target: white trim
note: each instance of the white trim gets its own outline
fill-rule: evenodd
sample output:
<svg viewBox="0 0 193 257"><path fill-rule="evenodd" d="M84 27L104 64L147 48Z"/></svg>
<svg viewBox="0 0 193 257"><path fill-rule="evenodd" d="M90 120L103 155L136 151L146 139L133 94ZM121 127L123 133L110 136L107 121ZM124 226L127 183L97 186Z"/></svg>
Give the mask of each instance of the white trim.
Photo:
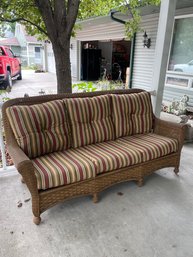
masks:
<svg viewBox="0 0 193 257"><path fill-rule="evenodd" d="M193 14L188 14L184 15L179 15L175 16L175 19L178 19L189 18L193 17Z"/></svg>
<svg viewBox="0 0 193 257"><path fill-rule="evenodd" d="M155 53L155 58L153 74L152 83L152 90L156 90L157 94L156 97L152 97L153 107L155 115L159 117L161 111L161 107L163 96L164 89L165 85L166 70L166 66L168 61L168 56L170 49L170 44L172 35L171 35L173 27L174 20L177 0L170 1L168 0L161 1L159 20L158 25L158 27L156 44Z"/></svg>
<svg viewBox="0 0 193 257"><path fill-rule="evenodd" d="M184 89L193 90L192 86L191 88L190 85L190 81L191 79L189 79L189 86L187 87L171 85L172 84L167 84L166 81L168 73L172 75L172 73L175 73L176 74L176 78L182 78L187 79L187 78L183 76L191 77L192 79L193 81L193 74L186 74L188 73L179 74L179 72L171 71L173 70L168 70L169 63L171 55L171 51L174 37L174 33L175 21L178 20L188 18L193 18L193 14L187 14L185 15L181 15L175 16L173 26L172 33L172 37L170 43L170 48L168 57L167 68L166 73L165 86L168 86L173 88Z"/></svg>
<svg viewBox="0 0 193 257"><path fill-rule="evenodd" d="M82 51L81 45L82 41L78 40L77 43L77 80L81 80L81 65L82 61L81 54L81 49Z"/></svg>

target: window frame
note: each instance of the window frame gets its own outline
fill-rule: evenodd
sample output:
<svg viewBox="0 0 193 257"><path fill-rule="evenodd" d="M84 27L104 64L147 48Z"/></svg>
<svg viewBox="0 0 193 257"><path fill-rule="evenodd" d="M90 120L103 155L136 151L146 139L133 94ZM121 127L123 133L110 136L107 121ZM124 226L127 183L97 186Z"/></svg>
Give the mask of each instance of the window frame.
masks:
<svg viewBox="0 0 193 257"><path fill-rule="evenodd" d="M193 14L186 14L182 15L176 15L174 18L173 26L172 30L172 34L170 44L170 48L168 58L166 73L165 79L165 85L166 87L170 87L183 90L183 89L187 89L193 91L193 74L186 73L174 71L172 71L168 69L171 55L172 45L174 37L174 29L176 20L178 20L186 18L193 18ZM166 83L167 81L168 77L173 77L181 79L182 78L190 80L188 82L188 83L187 87L177 85L169 84Z"/></svg>

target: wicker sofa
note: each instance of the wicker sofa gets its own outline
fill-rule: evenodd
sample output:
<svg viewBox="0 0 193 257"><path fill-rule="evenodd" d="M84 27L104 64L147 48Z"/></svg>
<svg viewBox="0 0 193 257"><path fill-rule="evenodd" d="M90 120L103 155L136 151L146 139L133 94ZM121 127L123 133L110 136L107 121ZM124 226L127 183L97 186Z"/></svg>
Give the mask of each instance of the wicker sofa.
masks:
<svg viewBox="0 0 193 257"><path fill-rule="evenodd" d="M176 175L179 171L180 155L184 137L184 126L161 120L153 116L150 93L139 89L132 89L128 90L122 90L102 92L52 95L13 99L3 104L3 119L8 150L14 162L15 166L21 175L32 196L32 209L34 216L33 220L36 225L41 221L40 214L54 205L64 200L83 195L92 195L94 203L98 201L98 193L112 185L124 181L135 180L139 186L143 185L144 177L161 168L168 167L173 167Z"/></svg>

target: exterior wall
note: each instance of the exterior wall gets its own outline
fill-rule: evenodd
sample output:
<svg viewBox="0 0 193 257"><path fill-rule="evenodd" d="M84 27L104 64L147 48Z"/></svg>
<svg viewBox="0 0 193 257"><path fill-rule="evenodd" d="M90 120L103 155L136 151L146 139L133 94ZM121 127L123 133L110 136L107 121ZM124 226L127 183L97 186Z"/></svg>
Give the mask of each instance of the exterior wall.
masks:
<svg viewBox="0 0 193 257"><path fill-rule="evenodd" d="M71 71L72 79L73 81L77 81L79 78L79 64L78 66L79 60L79 48L80 42L78 41L74 38L72 38L71 41L70 57L71 63Z"/></svg>
<svg viewBox="0 0 193 257"><path fill-rule="evenodd" d="M21 56L22 66L27 66L28 65L27 54L27 47L25 46L26 47L21 47Z"/></svg>
<svg viewBox="0 0 193 257"><path fill-rule="evenodd" d="M22 25L18 23L16 23L15 34L15 35L19 42L21 47L25 47L26 45L26 40L24 32L22 28Z"/></svg>
<svg viewBox="0 0 193 257"><path fill-rule="evenodd" d="M136 40L134 60L133 78L132 83L132 88L141 88L147 90L151 90L154 64L154 58L156 41L158 25L159 14L153 14L155 15L150 15L142 17L141 27L146 30L147 34L151 39L151 47L148 49L143 47L143 32L137 33ZM191 89L165 85L163 100L166 101L172 101L174 98L178 100L185 94L189 95L190 99L189 104L193 105L193 90ZM193 8L187 8L183 9L176 10L176 16L191 14L193 13Z"/></svg>
<svg viewBox="0 0 193 257"><path fill-rule="evenodd" d="M33 44L27 43L26 46L25 46L21 48L21 52L20 57L21 55L22 66L32 66L36 65L39 67L37 68L42 68L43 62L43 52L42 45L38 44ZM40 56L37 58L35 55L35 47L40 47Z"/></svg>
<svg viewBox="0 0 193 257"><path fill-rule="evenodd" d="M153 73L153 68L154 58L155 52L156 40L158 25L159 14L156 14L152 15L144 16L141 23L141 28L146 31L149 38L151 38L151 44L150 48L144 48L143 43L143 37L144 31L138 32L136 36L135 52L134 57L134 63L133 74L132 87L135 88L141 88L147 90L151 90L152 81Z"/></svg>
<svg viewBox="0 0 193 257"><path fill-rule="evenodd" d="M37 65L41 67L42 69L43 63L43 51L41 47L40 52L39 57L35 55L35 47L40 47L42 46L42 43L36 43L36 41L29 42L29 39L27 39L25 30L24 29L22 25L18 23L16 23L15 35L18 40L21 47L21 52L20 54L23 67L24 66L30 66Z"/></svg>
<svg viewBox="0 0 193 257"><path fill-rule="evenodd" d="M52 46L51 44L47 44L47 62L48 72L55 73L56 73L55 65L55 61L53 51Z"/></svg>
<svg viewBox="0 0 193 257"><path fill-rule="evenodd" d="M32 65L36 65L40 67L38 68L41 68L43 61L43 57L42 48L40 44L28 44L28 61L30 66ZM40 48L39 56L36 56L35 50L35 46L36 47Z"/></svg>

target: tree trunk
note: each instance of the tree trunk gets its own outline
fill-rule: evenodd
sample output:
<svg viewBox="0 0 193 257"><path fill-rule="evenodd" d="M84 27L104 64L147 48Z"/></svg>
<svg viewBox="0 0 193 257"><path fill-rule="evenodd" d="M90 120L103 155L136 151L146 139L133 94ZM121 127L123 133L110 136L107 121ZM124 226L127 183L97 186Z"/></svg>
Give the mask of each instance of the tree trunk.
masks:
<svg viewBox="0 0 193 257"><path fill-rule="evenodd" d="M66 39L62 45L56 41L52 42L55 59L56 68L57 84L57 93L71 93L72 91L72 85L71 72L70 53L70 40Z"/></svg>

